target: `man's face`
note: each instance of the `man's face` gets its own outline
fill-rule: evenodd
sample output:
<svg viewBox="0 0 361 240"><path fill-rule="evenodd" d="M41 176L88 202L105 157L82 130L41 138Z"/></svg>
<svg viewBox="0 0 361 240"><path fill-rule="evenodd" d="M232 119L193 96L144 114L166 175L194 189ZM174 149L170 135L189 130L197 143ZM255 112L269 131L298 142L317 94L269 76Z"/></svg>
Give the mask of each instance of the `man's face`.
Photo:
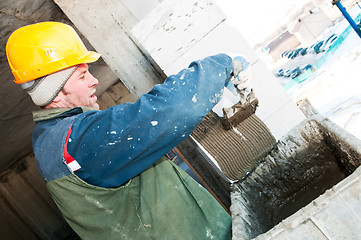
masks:
<svg viewBox="0 0 361 240"><path fill-rule="evenodd" d="M97 98L94 94L96 90L95 87L98 83L98 80L94 77L91 74L88 70L88 64L80 64L68 80L60 93L67 106L65 107L72 107L81 106L90 107L98 110L99 106L97 103Z"/></svg>

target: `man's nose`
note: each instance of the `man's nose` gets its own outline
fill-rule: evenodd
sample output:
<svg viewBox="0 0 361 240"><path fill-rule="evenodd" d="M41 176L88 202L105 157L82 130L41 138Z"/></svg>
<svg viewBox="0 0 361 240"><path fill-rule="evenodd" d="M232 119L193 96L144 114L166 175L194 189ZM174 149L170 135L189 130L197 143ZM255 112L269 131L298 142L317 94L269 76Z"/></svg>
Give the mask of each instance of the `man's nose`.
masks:
<svg viewBox="0 0 361 240"><path fill-rule="evenodd" d="M89 71L90 83L90 87L96 87L94 86L98 85L99 82L97 78L95 78Z"/></svg>

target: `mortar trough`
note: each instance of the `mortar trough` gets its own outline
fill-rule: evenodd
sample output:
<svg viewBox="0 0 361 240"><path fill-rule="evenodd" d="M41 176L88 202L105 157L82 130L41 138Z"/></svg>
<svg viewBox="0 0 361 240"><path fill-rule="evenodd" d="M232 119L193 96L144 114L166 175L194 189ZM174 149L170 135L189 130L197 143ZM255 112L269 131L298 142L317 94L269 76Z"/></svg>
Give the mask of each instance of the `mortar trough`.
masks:
<svg viewBox="0 0 361 240"><path fill-rule="evenodd" d="M241 181L232 185L231 200L232 223L233 239L252 239L269 230L310 203L338 183L347 179L361 164L361 141L329 120L317 115L304 121L282 138L258 166L245 178ZM356 210L359 214L361 217L361 210ZM278 230L282 229L282 225Z"/></svg>

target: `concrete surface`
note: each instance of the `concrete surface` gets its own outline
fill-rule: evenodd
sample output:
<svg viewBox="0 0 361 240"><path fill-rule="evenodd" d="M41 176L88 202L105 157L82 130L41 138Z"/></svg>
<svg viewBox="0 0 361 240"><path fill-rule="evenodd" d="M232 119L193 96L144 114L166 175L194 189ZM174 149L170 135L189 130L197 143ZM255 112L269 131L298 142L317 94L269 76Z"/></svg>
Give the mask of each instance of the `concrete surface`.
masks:
<svg viewBox="0 0 361 240"><path fill-rule="evenodd" d="M283 221L268 232L259 236L254 239L261 240L266 240L270 239L279 240L291 239L296 240L312 239L316 240L325 239L329 240L346 239L361 239L361 232L360 228L361 220L361 168L359 167L354 173L308 205L300 210L295 214Z"/></svg>
<svg viewBox="0 0 361 240"><path fill-rule="evenodd" d="M232 218L233 239L282 239L360 239L361 233L359 226L361 219L361 214L359 210L361 205L361 168L361 141L323 116L314 116L303 122L282 139L259 166L242 181L234 184L233 190L231 194L232 204L231 208Z"/></svg>

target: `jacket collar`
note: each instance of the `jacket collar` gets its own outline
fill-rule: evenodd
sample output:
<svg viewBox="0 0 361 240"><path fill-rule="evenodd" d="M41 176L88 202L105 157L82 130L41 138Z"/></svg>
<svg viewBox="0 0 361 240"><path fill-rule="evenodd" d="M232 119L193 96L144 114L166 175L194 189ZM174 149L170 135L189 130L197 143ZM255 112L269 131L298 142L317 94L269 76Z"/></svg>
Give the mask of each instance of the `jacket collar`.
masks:
<svg viewBox="0 0 361 240"><path fill-rule="evenodd" d="M58 118L63 118L68 117L89 111L97 111L97 110L87 107L76 107L74 108L58 108L42 109L38 111L33 112L33 119L35 123L37 123L41 121L53 119Z"/></svg>

